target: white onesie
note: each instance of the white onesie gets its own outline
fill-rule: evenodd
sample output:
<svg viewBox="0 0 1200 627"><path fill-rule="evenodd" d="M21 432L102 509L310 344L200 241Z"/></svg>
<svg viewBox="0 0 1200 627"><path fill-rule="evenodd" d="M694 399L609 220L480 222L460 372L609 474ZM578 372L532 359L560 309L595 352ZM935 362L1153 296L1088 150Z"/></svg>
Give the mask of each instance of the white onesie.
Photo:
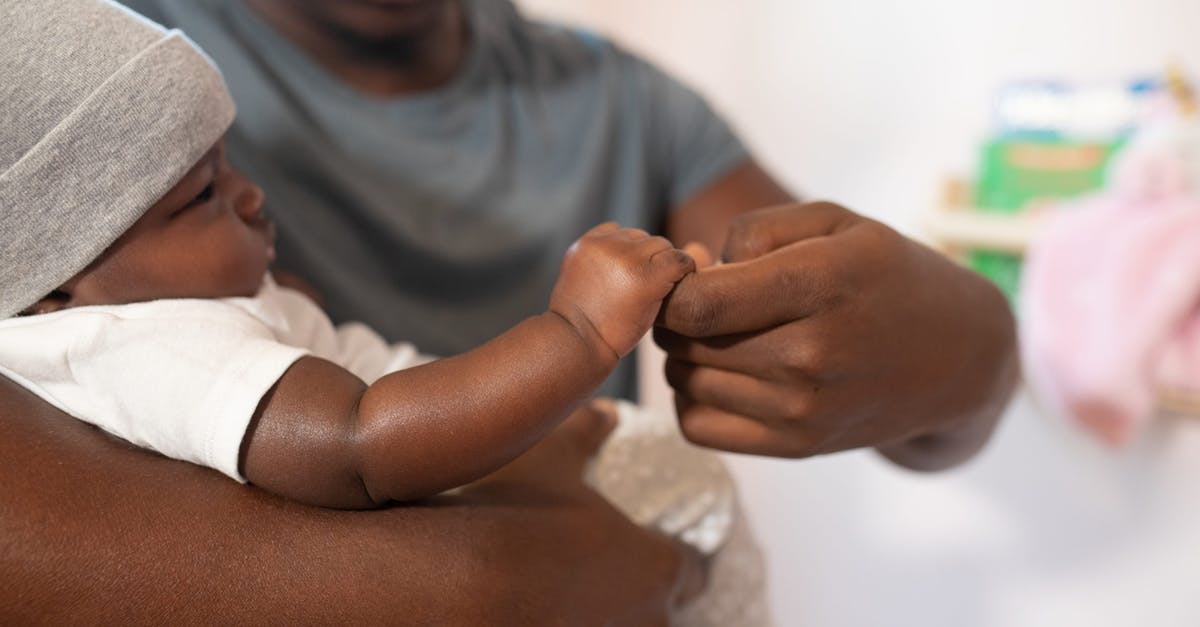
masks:
<svg viewBox="0 0 1200 627"><path fill-rule="evenodd" d="M246 481L238 471L238 455L248 424L263 396L296 360L308 354L332 361L369 383L388 373L433 360L406 343L390 345L365 325L354 323L335 326L315 303L297 291L277 286L268 275L260 292L253 298L201 299L169 299L123 305L78 307L41 315L0 320L0 372L65 412L128 441L170 457L212 467L240 481Z"/></svg>

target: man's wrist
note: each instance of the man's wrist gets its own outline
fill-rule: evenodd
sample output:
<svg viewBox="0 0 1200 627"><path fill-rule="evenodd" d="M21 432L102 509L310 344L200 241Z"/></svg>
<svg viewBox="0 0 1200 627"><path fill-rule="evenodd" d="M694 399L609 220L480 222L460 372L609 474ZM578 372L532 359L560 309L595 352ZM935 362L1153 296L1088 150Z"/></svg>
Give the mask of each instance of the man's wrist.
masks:
<svg viewBox="0 0 1200 627"><path fill-rule="evenodd" d="M981 450L988 440L995 425L998 421L999 415L989 416L981 414L969 418L949 428L908 438L899 442L876 447L877 451L892 462L909 469L922 472L937 472L957 466L968 460Z"/></svg>

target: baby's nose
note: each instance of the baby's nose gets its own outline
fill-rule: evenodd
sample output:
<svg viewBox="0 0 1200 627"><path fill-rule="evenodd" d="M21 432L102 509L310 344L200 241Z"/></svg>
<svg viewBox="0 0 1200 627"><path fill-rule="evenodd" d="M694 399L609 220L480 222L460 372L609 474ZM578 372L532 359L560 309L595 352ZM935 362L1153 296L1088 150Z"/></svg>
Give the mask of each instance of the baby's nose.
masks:
<svg viewBox="0 0 1200 627"><path fill-rule="evenodd" d="M235 203L235 210L240 218L247 223L256 222L263 219L264 193L261 187L253 183L247 181L237 197Z"/></svg>

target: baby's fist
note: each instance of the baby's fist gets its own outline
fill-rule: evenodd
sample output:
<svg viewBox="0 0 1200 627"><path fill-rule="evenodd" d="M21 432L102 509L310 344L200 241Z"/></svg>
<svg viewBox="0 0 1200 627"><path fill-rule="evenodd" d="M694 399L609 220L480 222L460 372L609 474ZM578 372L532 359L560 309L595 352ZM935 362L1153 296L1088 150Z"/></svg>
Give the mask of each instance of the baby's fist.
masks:
<svg viewBox="0 0 1200 627"><path fill-rule="evenodd" d="M695 262L686 252L675 248L666 238L652 236L642 230L622 228L614 223L606 223L592 229L574 243L565 255L559 277L551 297L550 309L565 318L584 334L595 334L619 357L628 354L651 327L665 298L679 280L695 269Z"/></svg>

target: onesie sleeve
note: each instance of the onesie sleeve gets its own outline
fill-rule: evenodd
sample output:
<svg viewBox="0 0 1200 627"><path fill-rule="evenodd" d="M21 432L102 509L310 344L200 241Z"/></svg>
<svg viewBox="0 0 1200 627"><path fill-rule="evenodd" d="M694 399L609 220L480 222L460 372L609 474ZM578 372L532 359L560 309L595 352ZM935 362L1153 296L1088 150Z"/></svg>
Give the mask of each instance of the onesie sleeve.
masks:
<svg viewBox="0 0 1200 627"><path fill-rule="evenodd" d="M262 322L232 306L216 301L190 301L172 312L157 308L135 308L128 314L76 312L72 330L73 340L67 347L64 366L57 376L43 373L37 393L71 414L128 441L170 457L212 467L237 480L246 481L238 471L239 453L249 422L263 397L295 361L308 351L280 343Z"/></svg>
<svg viewBox="0 0 1200 627"><path fill-rule="evenodd" d="M351 322L335 326L324 312L307 296L293 289L278 286L268 277L264 288L255 301L242 301L259 319L278 320L274 326L280 340L289 345L306 347L313 356L335 363L369 384L390 373L434 361L435 357L420 353L414 345L402 342L391 344L378 333L361 323Z"/></svg>
<svg viewBox="0 0 1200 627"><path fill-rule="evenodd" d="M344 323L336 328L336 352L328 358L351 372L368 384L372 384L387 374L435 361L436 357L420 353L413 344L402 342L390 344L375 331L360 323Z"/></svg>

